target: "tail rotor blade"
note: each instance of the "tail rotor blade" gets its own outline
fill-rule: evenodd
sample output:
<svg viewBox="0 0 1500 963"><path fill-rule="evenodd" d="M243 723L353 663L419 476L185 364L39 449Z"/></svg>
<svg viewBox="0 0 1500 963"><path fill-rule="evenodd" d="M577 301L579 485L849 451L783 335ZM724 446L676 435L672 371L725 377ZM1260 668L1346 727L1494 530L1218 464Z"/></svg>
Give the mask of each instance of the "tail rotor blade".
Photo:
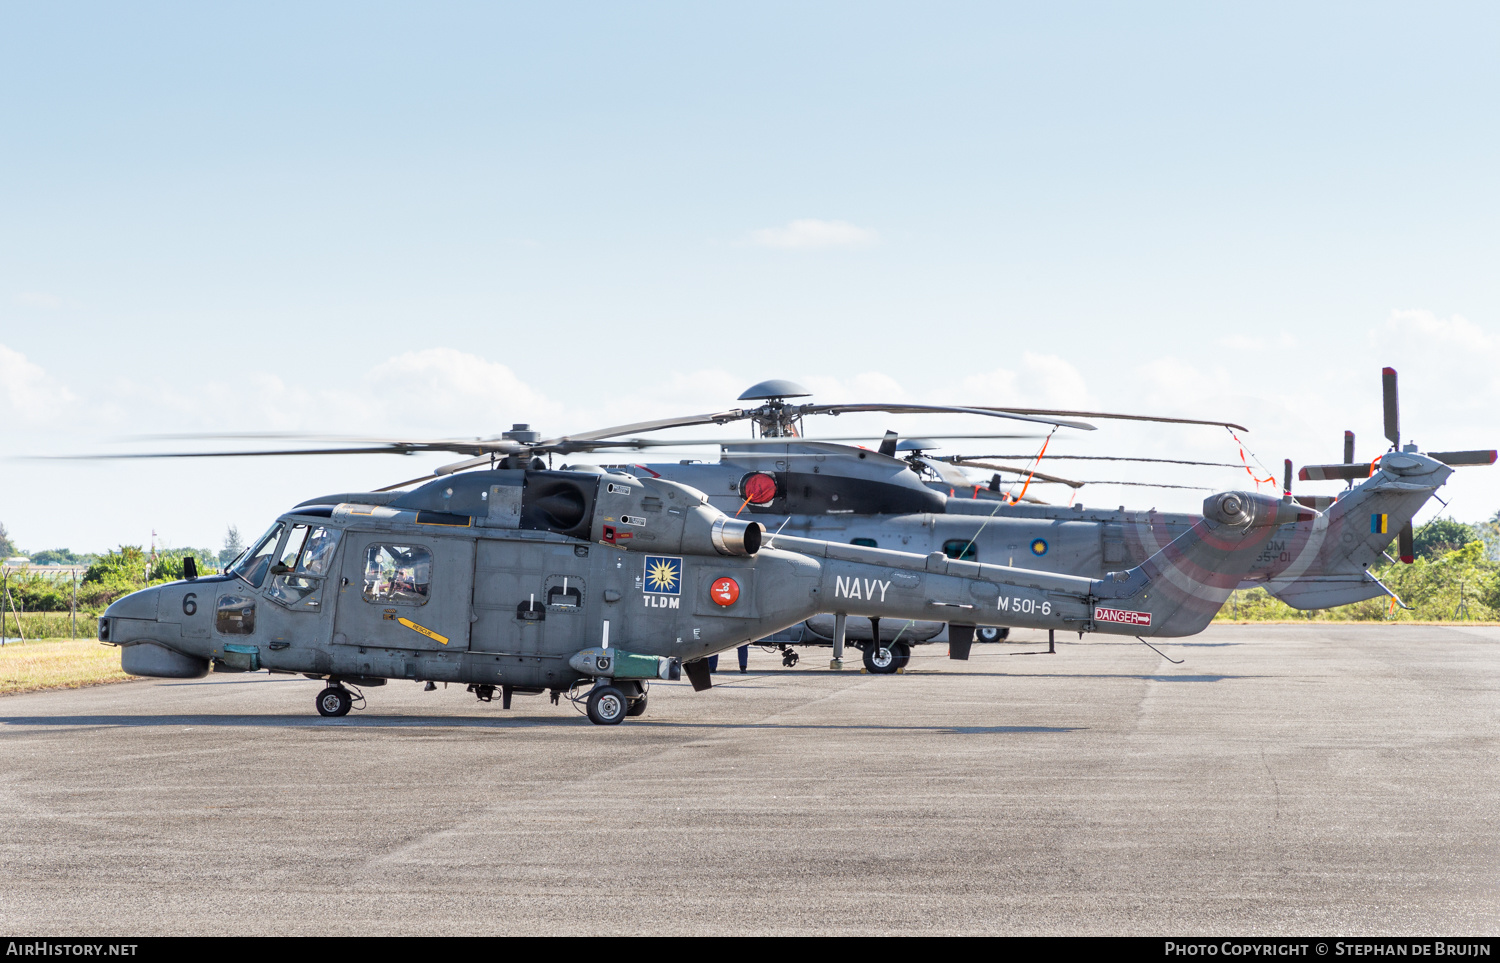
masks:
<svg viewBox="0 0 1500 963"><path fill-rule="evenodd" d="M885 455L889 457L895 457L897 451L898 435L895 431L887 430L878 449L879 454Z"/></svg>
<svg viewBox="0 0 1500 963"><path fill-rule="evenodd" d="M1394 448L1399 448L1400 440L1399 411L1397 389L1397 374L1394 368L1386 367L1382 369L1382 380L1385 434Z"/></svg>
<svg viewBox="0 0 1500 963"><path fill-rule="evenodd" d="M1398 537L1399 555L1400 561L1411 565L1414 561L1414 536L1412 524L1409 520L1401 530Z"/></svg>
<svg viewBox="0 0 1500 963"><path fill-rule="evenodd" d="M1430 457L1451 466L1480 465L1494 465L1500 453L1495 450L1471 450L1469 451L1439 452L1428 453Z"/></svg>
<svg viewBox="0 0 1500 963"><path fill-rule="evenodd" d="M1344 433L1344 452L1343 461L1346 465L1354 463L1355 436L1353 431L1346 430Z"/></svg>
<svg viewBox="0 0 1500 963"><path fill-rule="evenodd" d="M1284 470L1283 493L1290 494L1293 474L1293 463L1291 459L1284 459Z"/></svg>
<svg viewBox="0 0 1500 963"><path fill-rule="evenodd" d="M1370 463L1357 463L1355 464L1318 465L1305 465L1299 471L1297 477L1304 481L1337 480L1357 480L1369 477L1374 472Z"/></svg>

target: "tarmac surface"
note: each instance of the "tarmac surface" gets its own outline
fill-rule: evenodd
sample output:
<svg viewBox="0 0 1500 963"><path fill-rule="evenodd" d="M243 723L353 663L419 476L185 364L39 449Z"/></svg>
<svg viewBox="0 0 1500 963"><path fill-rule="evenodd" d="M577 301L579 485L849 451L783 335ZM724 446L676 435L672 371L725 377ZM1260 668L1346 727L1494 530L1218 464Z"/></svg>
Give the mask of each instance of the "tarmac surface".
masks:
<svg viewBox="0 0 1500 963"><path fill-rule="evenodd" d="M970 662L948 662L944 646L921 647L901 677L827 671L827 650L807 650L797 670L753 649L750 674L720 673L713 692L657 683L646 715L615 727L593 727L569 705L520 695L509 713L453 687L428 694L409 681L366 690L370 708L333 721L315 715L316 682L284 676L222 675L195 682L149 681L0 698L0 923L11 935L917 933L1224 935L1470 935L1500 932L1500 766L1496 763L1500 628L1306 625L1224 626L1162 649L1178 666L1133 640L1059 644L1059 654L1016 657L1046 644L977 646Z"/></svg>

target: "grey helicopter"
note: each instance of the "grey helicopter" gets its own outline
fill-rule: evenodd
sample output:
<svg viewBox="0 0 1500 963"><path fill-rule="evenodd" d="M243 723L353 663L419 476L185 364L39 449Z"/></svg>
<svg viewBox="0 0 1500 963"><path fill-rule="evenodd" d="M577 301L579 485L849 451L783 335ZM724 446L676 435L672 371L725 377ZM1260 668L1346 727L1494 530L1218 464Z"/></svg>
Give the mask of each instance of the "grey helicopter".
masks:
<svg viewBox="0 0 1500 963"><path fill-rule="evenodd" d="M881 450L893 457L906 450L908 466L942 499L941 509L918 512L843 517L809 512L782 519L773 514L766 523L812 537L847 538L864 545L900 545L911 550L940 550L951 557L970 560L1001 559L1006 564L1090 577L1142 560L1197 522L1190 514L1027 504L1007 493L997 472L985 485L955 472L956 466L1004 469L1031 482L1081 487L1084 483L1022 467L995 465L995 456L933 456L926 453L936 445L920 439L897 441L888 433ZM1389 451L1373 461L1355 462L1353 432L1345 431L1344 463L1303 467L1300 480L1344 480L1349 487L1342 495L1292 495L1292 461L1285 461L1281 488L1284 495L1321 513L1315 521L1285 527L1271 541L1237 588L1262 587L1297 610L1334 607L1384 595L1405 606L1371 571L1395 540L1401 562L1412 562L1413 517L1457 467L1495 464L1495 449L1420 453L1416 445L1401 442L1396 371L1382 370L1383 412ZM865 643L865 668L873 672L896 672L907 662L912 644L945 641L947 629L938 622L884 627L879 648ZM783 649L786 664L796 664L793 645L829 645L830 619L817 616L766 641ZM709 487L702 470L653 465L667 477L689 479ZM976 638L994 642L1006 637L1004 626L981 626ZM1205 464L1173 460L1083 456L1092 460ZM1405 495L1396 501L1373 497L1399 492ZM771 492L771 482L761 480L762 491ZM1016 409L1017 413L1038 414L1036 409ZM1082 412L1048 412L1053 415L1078 415ZM874 639L869 629L858 638Z"/></svg>
<svg viewBox="0 0 1500 963"><path fill-rule="evenodd" d="M711 688L707 657L827 612L837 619L942 619L971 626L998 620L1030 628L1172 638L1202 631L1279 526L1317 514L1289 500L1238 491L1209 496L1200 522L1137 566L1093 579L770 533L757 521L729 517L688 485L629 473L495 468L435 479L407 492L339 493L295 505L221 574L201 576L189 565L185 579L137 591L114 602L99 620L99 641L120 647L123 671L147 677L196 678L210 671L300 674L326 683L314 701L319 714L340 717L365 698L361 690L397 679L464 684L482 700L550 692L554 705L565 693L595 724L610 725L645 712L650 682L687 676L696 691Z"/></svg>
<svg viewBox="0 0 1500 963"><path fill-rule="evenodd" d="M340 443L339 447L107 456L136 458L311 455L448 451L471 456L464 461L439 467L432 475L386 486L382 494L425 481L479 468L544 469L541 456L696 444L680 439L657 441L638 436L669 428L748 421L753 433L749 441L724 445L719 464L607 466L611 468L679 481L706 492L714 507L799 518L825 516L841 521L942 511L945 497L929 489L906 461L892 457L889 438L877 452L839 443L850 439L812 440L802 437L802 422L806 416L869 412L892 414L960 413L1037 424L1053 429L1092 430L1094 425L1052 412L910 404L793 404L787 399L806 397L792 382L769 381L750 388L739 399L759 404L716 412L662 419L548 439L522 424L496 438L422 440L337 437L316 439ZM967 651L959 636L949 637L945 623L889 622L882 633L878 619L848 629L870 672L900 671L909 655L908 643L929 640L938 627L957 653ZM186 436L190 437L310 440L305 436L266 435ZM777 638L787 664L795 664L798 654ZM836 646L832 666L842 666L842 645ZM981 640L997 629L984 624L979 629ZM962 435L966 438L1008 438L1014 435ZM875 548L874 539L856 538L855 543ZM836 529L816 537L841 540ZM1100 412L1106 418L1141 418ZM574 466L582 470L601 471L596 466ZM832 634L822 637L833 646Z"/></svg>
<svg viewBox="0 0 1500 963"><path fill-rule="evenodd" d="M952 475L958 465L1000 469L990 460L962 456L932 457L923 453L932 443L886 435L876 451L839 443L853 439L809 439L802 435L802 417L851 411L984 413L1077 428L1092 427L1062 416L1114 418L1245 428L1226 422L1107 413L901 405L807 405L788 402L806 394L792 382L772 381L751 387L740 399L762 402L755 407L648 422L545 441L523 424L492 440L417 442L405 439L340 439L360 446L279 451L193 453L193 457L248 454L290 454L449 450L474 456L424 477L441 477L486 464L542 466L541 454L620 448L647 449L691 444L620 436L709 422L751 421L752 439L721 443L720 461L618 465L609 468L680 481L708 494L710 504L739 516L747 511L774 529L807 537L926 553L937 551L961 561L993 560L1028 568L1092 578L1140 562L1192 527L1199 516L1024 504L1002 492L997 473L986 487ZM1320 521L1305 520L1278 533L1237 587L1263 586L1296 607L1312 608L1358 601L1387 591L1369 570L1399 529L1409 545L1411 517L1446 479L1448 471L1430 463L1485 464L1494 462L1495 452L1437 452L1429 460L1397 471L1394 460L1377 472L1367 462L1357 473L1366 479L1338 503L1328 496L1298 496L1297 503L1328 512ZM786 665L797 663L796 645L834 646L833 668L842 666L842 645L834 645L836 626L862 650L868 672L898 672L908 661L912 645L946 641L960 658L968 651L969 630L940 620L873 621L844 626L826 612L759 641L780 648ZM1363 532L1365 501L1398 488L1409 495L1379 515L1380 523ZM1383 374L1388 434L1397 447L1394 371ZM985 642L1002 639L1010 626L980 624L973 637ZM1084 484L1024 467L1028 483ZM1346 433L1346 462L1352 462L1352 434ZM1343 478L1351 471L1346 464L1328 469ZM1289 461L1283 492L1291 489ZM387 490L424 481L416 478Z"/></svg>

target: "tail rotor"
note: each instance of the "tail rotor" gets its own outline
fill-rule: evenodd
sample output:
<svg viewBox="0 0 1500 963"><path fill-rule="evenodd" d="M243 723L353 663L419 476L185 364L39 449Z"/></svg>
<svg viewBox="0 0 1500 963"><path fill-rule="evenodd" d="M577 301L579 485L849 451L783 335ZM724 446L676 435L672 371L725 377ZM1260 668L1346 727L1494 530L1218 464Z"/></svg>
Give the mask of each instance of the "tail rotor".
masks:
<svg viewBox="0 0 1500 963"><path fill-rule="evenodd" d="M1304 480L1345 480L1351 488L1355 481L1373 476L1379 467L1380 459L1370 462L1356 462L1354 456L1355 433L1346 430L1344 434L1343 463L1330 465L1306 465L1299 471L1298 478ZM1382 369L1382 400L1384 433L1391 446L1387 454L1402 452L1400 425L1397 371L1390 366ZM1451 466L1493 465L1500 455L1496 450L1466 450L1427 453L1427 457ZM1397 538L1399 557L1403 563L1414 562L1414 535L1412 523L1408 521L1401 529ZM1417 452L1416 445L1407 443L1405 451Z"/></svg>

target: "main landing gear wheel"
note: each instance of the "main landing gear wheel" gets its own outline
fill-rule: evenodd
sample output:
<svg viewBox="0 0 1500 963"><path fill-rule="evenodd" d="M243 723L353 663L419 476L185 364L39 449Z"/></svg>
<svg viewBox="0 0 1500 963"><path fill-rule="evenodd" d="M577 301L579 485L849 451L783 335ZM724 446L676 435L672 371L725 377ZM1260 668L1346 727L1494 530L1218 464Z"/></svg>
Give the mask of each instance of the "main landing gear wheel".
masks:
<svg viewBox="0 0 1500 963"><path fill-rule="evenodd" d="M1008 637L1009 627L981 626L977 628L975 633L976 641L987 643L993 643L1003 641Z"/></svg>
<svg viewBox="0 0 1500 963"><path fill-rule="evenodd" d="M863 662L867 671L873 674L893 674L905 666L909 660L910 654L909 646L904 643L896 642L877 648L875 643L866 644L863 650Z"/></svg>
<svg viewBox="0 0 1500 963"><path fill-rule="evenodd" d="M629 701L621 690L611 685L603 685L593 687L587 700L587 716L595 725L616 725L625 718L629 707Z"/></svg>
<svg viewBox="0 0 1500 963"><path fill-rule="evenodd" d="M625 714L629 717L639 717L645 713L647 706L647 695L643 693L642 695L630 701Z"/></svg>
<svg viewBox="0 0 1500 963"><path fill-rule="evenodd" d="M316 700L316 705L319 713L326 717L337 717L347 715L351 708L353 699L352 694L345 688L338 686L331 686L321 691Z"/></svg>

